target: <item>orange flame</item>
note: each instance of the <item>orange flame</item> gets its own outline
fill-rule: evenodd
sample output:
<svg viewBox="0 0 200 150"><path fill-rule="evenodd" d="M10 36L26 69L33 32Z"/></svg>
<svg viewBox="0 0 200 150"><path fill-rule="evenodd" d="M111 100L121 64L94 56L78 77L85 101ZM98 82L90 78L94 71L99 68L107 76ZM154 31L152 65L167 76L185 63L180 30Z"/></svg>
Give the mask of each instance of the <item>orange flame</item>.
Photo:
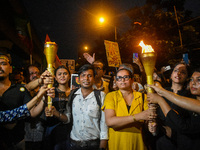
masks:
<svg viewBox="0 0 200 150"><path fill-rule="evenodd" d="M142 48L142 53L150 52L154 52L154 50L151 45L145 45L143 41L142 40L139 44Z"/></svg>

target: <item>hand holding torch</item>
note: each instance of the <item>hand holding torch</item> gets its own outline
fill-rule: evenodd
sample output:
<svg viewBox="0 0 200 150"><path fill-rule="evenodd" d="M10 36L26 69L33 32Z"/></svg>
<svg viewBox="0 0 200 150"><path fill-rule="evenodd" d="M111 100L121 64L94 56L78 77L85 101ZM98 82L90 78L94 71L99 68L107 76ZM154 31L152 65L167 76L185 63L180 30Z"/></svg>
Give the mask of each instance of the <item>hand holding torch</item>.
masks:
<svg viewBox="0 0 200 150"><path fill-rule="evenodd" d="M155 66L156 60L156 54L153 49L150 45L145 45L142 40L139 45L142 47L141 59L144 67L147 78L147 83L148 85L152 85L154 83L153 78L153 74ZM155 128L156 123L155 119L150 122L154 127L155 127L153 131L152 132L153 135L157 134L156 133L156 126ZM156 104L151 104L150 103L149 108L152 112L153 113L155 113L155 110ZM152 93L155 91L152 88L148 87L147 88L147 93Z"/></svg>
<svg viewBox="0 0 200 150"><path fill-rule="evenodd" d="M54 69L53 64L55 60L57 52L58 47L56 43L54 42L46 42L44 45L44 54L46 55L47 65L47 69L53 76L54 74ZM49 111L50 110L52 105L52 99L49 95L48 98L48 103L47 101L48 106ZM48 84L48 88L51 88L53 85L52 84Z"/></svg>

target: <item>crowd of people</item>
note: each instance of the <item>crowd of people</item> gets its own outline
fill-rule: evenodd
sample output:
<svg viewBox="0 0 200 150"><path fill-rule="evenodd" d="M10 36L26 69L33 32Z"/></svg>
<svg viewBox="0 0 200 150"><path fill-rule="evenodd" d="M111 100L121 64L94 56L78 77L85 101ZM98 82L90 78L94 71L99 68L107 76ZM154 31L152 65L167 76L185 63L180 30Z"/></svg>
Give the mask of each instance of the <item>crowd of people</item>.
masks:
<svg viewBox="0 0 200 150"><path fill-rule="evenodd" d="M133 62L140 68L140 76L136 78L132 64L124 63L120 65L115 74L105 78L106 70L105 64L99 60L95 60L95 54L91 55L84 53L84 57L89 63L81 66L77 72L79 78L80 88L70 89L71 73L67 66L63 65L56 67L54 76L47 70L41 73L39 67L35 65L30 65L26 67L23 75L20 71L16 71L17 76L12 75L12 61L10 55L5 52L0 52L0 149L5 150L163 150L167 149L176 150L198 150L200 146L200 80L200 67L193 68L181 61L172 67L164 67L159 71L155 69L153 75L154 85L147 85L145 71L141 63L139 58L134 58ZM52 98L52 105L49 109L47 105L48 97ZM155 93L146 93L146 87L154 89ZM53 84L53 88L48 88L48 84ZM148 107L153 103L157 107Z"/></svg>

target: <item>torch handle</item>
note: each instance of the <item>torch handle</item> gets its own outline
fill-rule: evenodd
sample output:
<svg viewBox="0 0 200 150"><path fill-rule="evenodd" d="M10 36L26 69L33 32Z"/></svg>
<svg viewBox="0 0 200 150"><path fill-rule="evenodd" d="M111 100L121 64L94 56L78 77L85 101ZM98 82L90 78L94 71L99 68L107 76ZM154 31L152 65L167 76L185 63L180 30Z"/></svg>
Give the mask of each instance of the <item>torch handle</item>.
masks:
<svg viewBox="0 0 200 150"><path fill-rule="evenodd" d="M154 83L152 75L148 75L150 76L147 76L147 84L149 85L153 85ZM154 91L151 87L147 87L147 93L154 93Z"/></svg>
<svg viewBox="0 0 200 150"><path fill-rule="evenodd" d="M52 99L49 95L48 98L48 102L47 103L48 105L48 109L51 109L52 103ZM48 84L48 88L51 88L52 86L52 84Z"/></svg>
<svg viewBox="0 0 200 150"><path fill-rule="evenodd" d="M153 119L149 121L149 124L151 124L151 132L153 136L156 136L156 128L157 122L156 124L156 119ZM157 104L155 104L151 103L149 106L150 111L154 114L156 113Z"/></svg>
<svg viewBox="0 0 200 150"><path fill-rule="evenodd" d="M47 70L53 75L54 73L54 69L52 64L48 64L48 66ZM48 98L48 103L47 103L48 105L48 109L51 109L52 103L52 99L49 95ZM52 88L53 86L53 84L48 84L48 88Z"/></svg>
<svg viewBox="0 0 200 150"><path fill-rule="evenodd" d="M156 126L157 122L156 124L156 119L152 119L149 123L150 123L152 127L151 130L152 135L155 136L156 134ZM149 106L149 108L152 114L155 114L156 112L157 104L155 104L151 103ZM147 76L147 84L149 85L153 85L154 83L152 75L148 75L150 76ZM152 88L148 87L147 88L147 93L154 93L154 90Z"/></svg>

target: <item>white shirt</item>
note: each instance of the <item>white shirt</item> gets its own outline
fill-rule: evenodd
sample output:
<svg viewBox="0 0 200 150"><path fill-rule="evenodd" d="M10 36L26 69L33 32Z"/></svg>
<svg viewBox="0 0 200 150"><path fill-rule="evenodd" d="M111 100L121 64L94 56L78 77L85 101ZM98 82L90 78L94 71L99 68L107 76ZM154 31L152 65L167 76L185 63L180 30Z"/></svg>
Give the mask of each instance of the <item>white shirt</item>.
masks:
<svg viewBox="0 0 200 150"><path fill-rule="evenodd" d="M94 91L89 94L86 98L83 98L83 96L80 88L74 93L77 94L73 101L72 106L73 123L72 130L70 134L71 139L78 141L80 141L98 139L98 138L102 140L104 139L108 139L108 128L105 122L105 115L103 111L101 111L101 116L100 125L100 129L99 126L100 109L94 94ZM104 92L101 92L101 106L103 106L103 104L105 96Z"/></svg>

